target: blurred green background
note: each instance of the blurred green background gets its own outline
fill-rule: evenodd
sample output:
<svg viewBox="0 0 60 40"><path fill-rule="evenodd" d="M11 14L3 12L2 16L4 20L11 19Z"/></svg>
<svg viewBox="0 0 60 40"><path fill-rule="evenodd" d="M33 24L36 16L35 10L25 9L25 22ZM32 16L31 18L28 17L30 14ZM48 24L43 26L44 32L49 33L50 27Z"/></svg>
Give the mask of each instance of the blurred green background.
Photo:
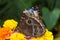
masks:
<svg viewBox="0 0 60 40"><path fill-rule="evenodd" d="M60 40L60 0L0 0L0 26L2 26L3 22L7 19L14 19L19 22L21 16L24 9L27 9L31 7L36 4L39 4L41 8L42 19L46 26L46 28L47 28L51 31L52 31L54 35L54 39L56 40Z"/></svg>

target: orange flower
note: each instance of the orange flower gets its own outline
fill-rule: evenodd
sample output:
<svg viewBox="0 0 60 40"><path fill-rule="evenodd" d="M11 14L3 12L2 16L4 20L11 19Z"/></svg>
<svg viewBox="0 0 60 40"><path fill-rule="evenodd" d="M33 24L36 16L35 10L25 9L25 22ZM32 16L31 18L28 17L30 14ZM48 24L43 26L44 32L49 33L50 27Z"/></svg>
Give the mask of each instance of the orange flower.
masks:
<svg viewBox="0 0 60 40"><path fill-rule="evenodd" d="M7 39L12 32L10 28L6 27L4 28L0 28L0 40L3 40Z"/></svg>

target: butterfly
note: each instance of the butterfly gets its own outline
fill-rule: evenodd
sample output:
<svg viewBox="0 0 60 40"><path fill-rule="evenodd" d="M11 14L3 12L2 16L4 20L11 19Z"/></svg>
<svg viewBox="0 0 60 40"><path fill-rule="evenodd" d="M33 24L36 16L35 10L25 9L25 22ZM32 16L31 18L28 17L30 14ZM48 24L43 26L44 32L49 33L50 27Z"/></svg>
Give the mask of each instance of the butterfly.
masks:
<svg viewBox="0 0 60 40"><path fill-rule="evenodd" d="M21 19L20 17L20 22L17 28L18 31L19 29L19 33L20 32L26 35L26 36L37 37L38 37L44 34L46 30L45 26L42 21L43 20L35 18L34 14L33 13L28 11L29 10L25 10L22 14Z"/></svg>

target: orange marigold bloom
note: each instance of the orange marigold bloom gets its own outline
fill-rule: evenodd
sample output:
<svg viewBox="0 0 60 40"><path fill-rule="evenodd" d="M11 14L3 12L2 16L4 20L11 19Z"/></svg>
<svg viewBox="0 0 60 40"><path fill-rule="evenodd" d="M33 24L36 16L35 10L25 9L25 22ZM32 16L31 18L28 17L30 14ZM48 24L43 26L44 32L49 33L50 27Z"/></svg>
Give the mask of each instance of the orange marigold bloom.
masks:
<svg viewBox="0 0 60 40"><path fill-rule="evenodd" d="M6 27L4 28L0 28L0 40L3 40L7 39L12 32L10 28Z"/></svg>

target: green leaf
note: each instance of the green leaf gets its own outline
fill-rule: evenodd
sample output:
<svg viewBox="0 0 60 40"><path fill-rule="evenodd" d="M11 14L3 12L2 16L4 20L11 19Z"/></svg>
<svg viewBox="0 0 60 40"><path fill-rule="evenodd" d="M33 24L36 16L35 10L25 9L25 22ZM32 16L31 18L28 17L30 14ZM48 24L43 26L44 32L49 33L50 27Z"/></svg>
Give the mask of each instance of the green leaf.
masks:
<svg viewBox="0 0 60 40"><path fill-rule="evenodd" d="M55 7L55 8L59 8L60 10L60 0L56 0Z"/></svg>
<svg viewBox="0 0 60 40"><path fill-rule="evenodd" d="M54 26L55 26L59 17L60 10L56 8L52 11L49 11L49 9L44 7L43 9L42 7L42 16L46 26L49 30L52 30Z"/></svg>
<svg viewBox="0 0 60 40"><path fill-rule="evenodd" d="M47 0L47 5L50 10L53 10L55 7L56 0Z"/></svg>

